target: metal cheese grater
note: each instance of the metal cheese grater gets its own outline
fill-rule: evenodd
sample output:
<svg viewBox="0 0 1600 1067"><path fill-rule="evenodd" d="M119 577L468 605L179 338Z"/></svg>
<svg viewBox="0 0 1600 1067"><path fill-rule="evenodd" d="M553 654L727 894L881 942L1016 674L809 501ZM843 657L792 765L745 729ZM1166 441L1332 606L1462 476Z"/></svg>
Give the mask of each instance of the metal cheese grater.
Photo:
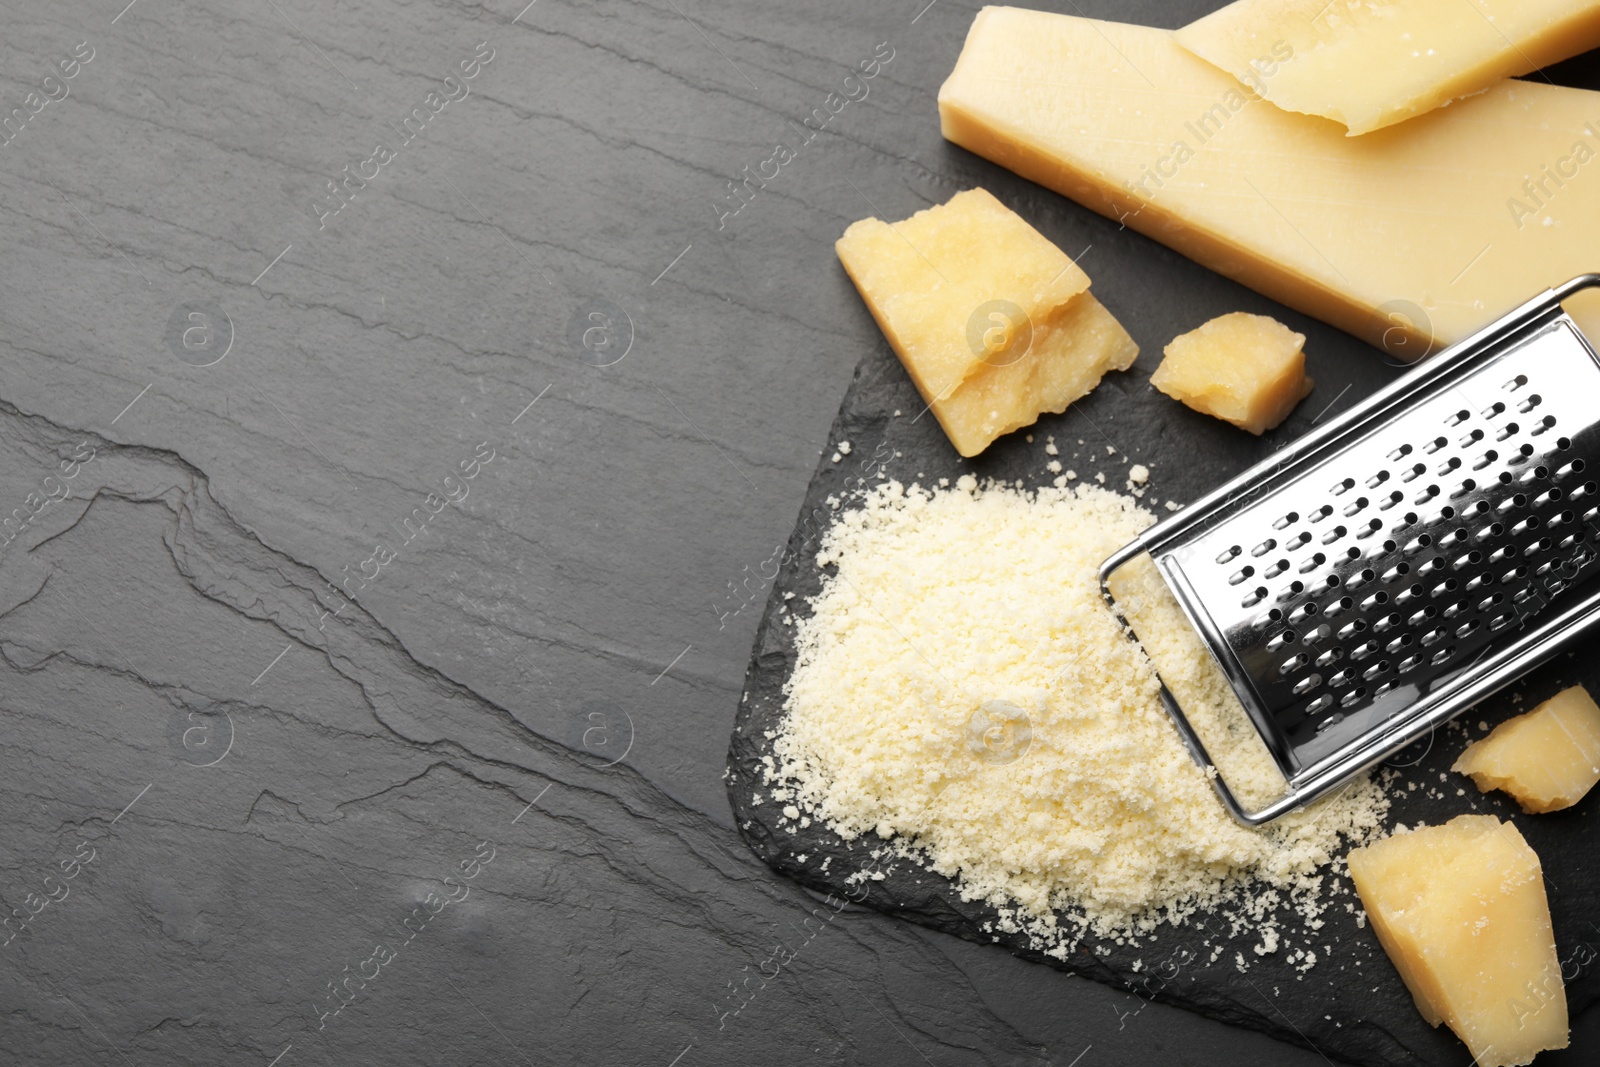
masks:
<svg viewBox="0 0 1600 1067"><path fill-rule="evenodd" d="M1231 685L1289 783L1284 796L1257 811L1244 811L1220 773L1212 776L1223 803L1240 823L1260 825L1308 803L1402 749L1528 671L1600 617L1600 357L1559 303L1577 291L1600 285L1600 274L1588 274L1544 294L1433 357L1345 414L1285 448L1145 533L1104 562L1099 573L1103 594L1114 605L1108 579L1120 566L1148 552ZM1182 709L1163 685L1164 704L1200 765L1215 766Z"/></svg>

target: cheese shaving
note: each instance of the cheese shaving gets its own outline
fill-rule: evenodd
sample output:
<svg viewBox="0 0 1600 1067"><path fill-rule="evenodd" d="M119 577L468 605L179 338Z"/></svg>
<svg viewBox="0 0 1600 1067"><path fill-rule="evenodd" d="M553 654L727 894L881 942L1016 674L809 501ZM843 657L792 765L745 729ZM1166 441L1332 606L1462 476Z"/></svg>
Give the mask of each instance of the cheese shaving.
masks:
<svg viewBox="0 0 1600 1067"><path fill-rule="evenodd" d="M1316 921L1325 868L1348 841L1364 842L1379 828L1388 803L1380 788L1366 778L1313 807L1253 831L1230 819L1161 706L1157 674L1143 648L1128 640L1099 594L1096 568L1154 519L1131 499L1093 486L1022 491L966 476L946 491L884 482L842 513L823 541L816 563L832 573L795 626L798 660L786 688L785 719L766 784L781 783L797 811L822 819L848 841L875 834L887 849L956 880L964 899L986 901L1000 910L999 929L1027 931L1038 949L1064 956L1085 932L1122 941L1205 910L1223 908L1239 923L1262 924L1269 908L1293 901L1307 921ZM1116 592L1237 794L1274 797L1284 785L1267 751L1151 566L1128 569ZM1268 952L1280 935L1262 935Z"/></svg>

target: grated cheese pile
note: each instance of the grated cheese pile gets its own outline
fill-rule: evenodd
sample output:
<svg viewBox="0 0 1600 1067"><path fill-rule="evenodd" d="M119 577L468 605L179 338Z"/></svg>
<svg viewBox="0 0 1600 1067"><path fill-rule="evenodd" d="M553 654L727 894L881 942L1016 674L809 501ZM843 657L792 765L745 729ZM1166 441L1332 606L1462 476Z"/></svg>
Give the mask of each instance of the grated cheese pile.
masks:
<svg viewBox="0 0 1600 1067"><path fill-rule="evenodd" d="M1296 902L1314 930L1324 870L1346 840L1363 841L1379 828L1387 804L1379 787L1365 779L1320 804L1255 831L1230 819L1161 707L1157 677L1143 650L1125 637L1098 593L1097 565L1153 521L1133 500L1094 486L1023 491L996 484L981 488L970 474L946 491L882 483L841 516L824 539L817 563L838 568L795 626L799 659L786 690L786 714L767 779L790 822L819 817L848 839L876 833L896 852L958 881L965 899L984 899L1000 909L1002 930L1026 930L1040 949L1066 955L1085 931L1122 940L1227 904L1236 930L1282 903ZM1277 767L1147 560L1123 571L1114 591L1236 792L1249 804L1282 791Z"/></svg>

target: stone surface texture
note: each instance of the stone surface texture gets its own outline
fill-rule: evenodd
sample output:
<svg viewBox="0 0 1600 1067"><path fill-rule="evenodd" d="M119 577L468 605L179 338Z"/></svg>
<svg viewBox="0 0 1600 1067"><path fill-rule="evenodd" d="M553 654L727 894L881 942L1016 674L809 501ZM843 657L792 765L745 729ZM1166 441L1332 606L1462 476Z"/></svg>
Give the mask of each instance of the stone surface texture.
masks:
<svg viewBox="0 0 1600 1067"><path fill-rule="evenodd" d="M1298 316L1319 385L1294 421L1261 442L1201 431L1190 412L1143 398L1154 355L1168 338L1222 311L1279 308L941 140L934 99L977 8L973 4L563 0L217 0L0 0L0 219L0 517L0 852L0 1064L344 1065L869 1063L1114 1065L1159 1062L1310 1065L1363 1054L1319 1039L1363 989L1287 988L1242 1021L1311 1038L1311 1049L1050 968L862 906L843 909L774 976L763 968L777 939L797 939L818 900L747 847L728 799L727 752L766 595L762 563L787 542L856 367L862 377L842 418L867 419L903 383L831 249L846 224L869 213L897 218L982 183L1083 262L1147 356L1106 391L1107 433L1152 465L1158 493L1190 493L1393 374L1365 346ZM1581 806L1527 832L1538 848L1571 846L1549 869L1562 937L1600 939L1573 918L1587 888ZM1066 0L1059 10L1176 27L1212 4ZM774 177L736 192L782 142L800 147ZM845 79L882 44L893 54L864 89ZM1424 1062L1464 1063L1460 1049L1410 1042ZM1594 72L1578 62L1551 77L1588 85ZM1600 1046L1591 1011L1574 1033Z"/></svg>

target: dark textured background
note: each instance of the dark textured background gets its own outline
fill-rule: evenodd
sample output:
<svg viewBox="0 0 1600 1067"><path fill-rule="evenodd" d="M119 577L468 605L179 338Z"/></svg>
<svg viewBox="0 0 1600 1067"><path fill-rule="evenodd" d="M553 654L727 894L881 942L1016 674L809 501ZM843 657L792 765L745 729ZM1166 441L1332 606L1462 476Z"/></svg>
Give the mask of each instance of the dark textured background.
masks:
<svg viewBox="0 0 1600 1067"><path fill-rule="evenodd" d="M139 1064L895 1063L964 1064L1321 1063L1324 1057L866 911L845 911L738 1018L721 1019L725 998L814 901L753 857L735 832L721 774L758 613L735 592L787 536L854 365L882 344L830 249L842 227L875 209L898 218L973 183L989 184L1069 251L1097 243L1084 266L1148 353L1209 314L1264 303L1219 278L943 143L933 103L975 9L954 3L538 3L4 0L0 113L23 104L81 41L94 55L0 152L0 514L36 515L0 553L0 894L12 921L0 962L0 1062ZM890 66L721 231L715 210L741 166L755 165L882 40L896 49ZM494 59L407 145L394 129L482 41ZM313 207L329 180L384 141L398 154L321 230ZM1372 353L1316 327L1326 369L1308 406L1330 403ZM1066 1L1061 10L1175 26L1209 5ZM398 551L349 604L327 585L359 573L380 540ZM458 497L406 545L394 525L446 489ZM572 343L594 312L612 325L614 346L596 353ZM483 441L495 457L468 482L446 481Z"/></svg>

